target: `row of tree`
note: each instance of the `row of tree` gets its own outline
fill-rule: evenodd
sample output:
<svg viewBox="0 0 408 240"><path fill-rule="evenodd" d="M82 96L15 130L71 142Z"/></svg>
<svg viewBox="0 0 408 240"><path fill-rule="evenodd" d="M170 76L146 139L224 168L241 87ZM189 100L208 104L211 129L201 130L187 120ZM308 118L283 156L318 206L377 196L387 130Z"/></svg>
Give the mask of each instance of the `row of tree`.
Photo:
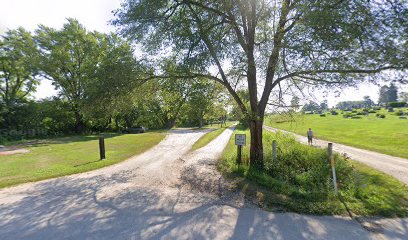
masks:
<svg viewBox="0 0 408 240"><path fill-rule="evenodd" d="M152 81L146 81L146 76L153 71L146 63L135 58L131 44L115 34L107 34L87 31L77 20L69 19L62 29L58 30L40 25L33 35L22 28L8 31L0 40L0 127L3 135L40 134L56 134L128 128L138 125L154 128L172 128L177 121L181 124L202 126L206 120L225 117L228 100L219 84L207 79L196 78L190 81L185 79L171 78L156 79ZM49 79L58 91L58 96L40 101L29 100L42 79ZM163 65L163 71L171 71L174 65L172 61L165 61Z"/></svg>

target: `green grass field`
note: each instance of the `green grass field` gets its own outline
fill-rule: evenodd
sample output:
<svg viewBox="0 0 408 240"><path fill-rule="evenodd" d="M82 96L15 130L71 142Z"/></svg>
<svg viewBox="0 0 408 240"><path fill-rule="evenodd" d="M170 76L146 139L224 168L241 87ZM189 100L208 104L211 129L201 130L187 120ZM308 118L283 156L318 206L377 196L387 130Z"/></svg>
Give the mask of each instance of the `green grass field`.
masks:
<svg viewBox="0 0 408 240"><path fill-rule="evenodd" d="M143 152L160 142L165 137L165 133L155 132L151 132L140 134L127 134L123 135L111 134L105 134L106 160L99 160L99 153L98 136L79 136L42 140L36 144L26 147L31 152L23 154L18 154L6 156L0 156L0 188L26 182L36 181L60 176L83 172L99 168L120 162L132 156Z"/></svg>
<svg viewBox="0 0 408 240"><path fill-rule="evenodd" d="M289 136L282 134L278 135L270 132L264 132L264 148L265 170L253 169L247 165L249 157L249 145L243 147L243 165L239 166L235 163L237 154L233 134L219 162L218 167L227 177L239 179L238 185L248 197L257 199L265 208L277 211L287 211L312 214L322 214L347 215L347 208L354 214L362 216L408 217L408 188L396 179L390 176L358 162L341 158L337 155L336 165L340 197L335 196L331 182L331 173L330 166L321 168L317 163L322 162L321 157L325 158L326 150L311 147L299 143ZM287 163L293 162L299 171L296 174L296 181L288 182L281 178L276 171L271 171L271 143L273 139L284 142L285 148L278 150L278 157ZM249 142L250 135L248 129L238 128L233 133L247 134L247 142ZM325 180L312 183L314 179L322 179L322 175ZM287 175L287 168L282 168L283 175ZM302 162L307 164L301 168L297 163Z"/></svg>
<svg viewBox="0 0 408 240"><path fill-rule="evenodd" d="M220 127L218 126L220 125L212 125L214 126L207 125L203 127L206 128L216 128L216 129L212 131L205 134L193 144L192 149L193 150L195 150L205 146L210 142L217 137L226 129L235 123L236 122L228 121L230 122L226 122L226 126Z"/></svg>
<svg viewBox="0 0 408 240"><path fill-rule="evenodd" d="M317 114L298 114L291 116L271 116L265 119L265 124L272 127L289 131L304 135L310 126L312 129L316 138L333 141L339 143L399 157L408 158L408 119L401 119L392 113L388 113L384 109L380 111L387 117L383 119L376 117L374 112L367 116L361 116L361 119L355 119L343 118L342 114L336 115L332 115L328 113L326 117L321 117Z"/></svg>

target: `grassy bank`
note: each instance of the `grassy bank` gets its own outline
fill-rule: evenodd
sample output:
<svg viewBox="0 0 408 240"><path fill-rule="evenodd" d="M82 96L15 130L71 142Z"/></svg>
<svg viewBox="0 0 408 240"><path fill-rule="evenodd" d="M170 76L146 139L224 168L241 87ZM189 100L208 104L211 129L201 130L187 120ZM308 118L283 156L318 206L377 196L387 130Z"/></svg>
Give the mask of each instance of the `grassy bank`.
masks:
<svg viewBox="0 0 408 240"><path fill-rule="evenodd" d="M375 151L386 154L406 158L408 158L408 119L401 119L393 113L387 113L384 109L378 112L384 114L385 118L377 118L373 112L367 116L363 116L359 119L344 118L339 110L340 115L334 115L326 114L326 117L322 117L317 114L297 114L290 117L286 116L273 116L269 117L265 120L265 124L269 126L305 135L308 128L312 128L316 137L321 139L328 140L364 149Z"/></svg>
<svg viewBox="0 0 408 240"><path fill-rule="evenodd" d="M219 162L219 169L227 175L241 180L239 186L248 194L258 199L268 209L313 214L347 214L347 207L355 214L364 216L375 215L391 217L401 216L408 216L408 188L397 180L390 176L364 165L341 157L336 154L336 167L340 194L343 202L334 194L331 178L331 170L327 160L327 154L325 150L314 148L298 143L292 138L286 135L264 132L265 171L248 167L248 165L237 166L235 162L236 156L236 148L232 136ZM278 140L278 149L277 160L273 163L271 159L271 146L274 139ZM246 162L249 158L249 146L244 146L243 151L243 157ZM239 128L234 133L246 133L249 140L249 130Z"/></svg>
<svg viewBox="0 0 408 240"><path fill-rule="evenodd" d="M110 134L105 135L106 156L106 160L99 160L98 136L79 136L59 138L47 140L42 140L26 147L30 152L23 154L18 154L6 156L0 156L0 187L4 187L26 182L36 181L44 179L88 171L117 163L142 152L150 148L158 143L164 138L165 134L157 132L152 132L141 134L128 134L124 135Z"/></svg>
<svg viewBox="0 0 408 240"><path fill-rule="evenodd" d="M198 140L193 144L192 149L195 150L205 146L210 142L217 137L226 129L234 124L236 122L228 122L227 121L226 126L220 127L219 126L214 130L205 134ZM210 124L209 126L205 126L205 128L211 128ZM215 124L214 127L216 126Z"/></svg>

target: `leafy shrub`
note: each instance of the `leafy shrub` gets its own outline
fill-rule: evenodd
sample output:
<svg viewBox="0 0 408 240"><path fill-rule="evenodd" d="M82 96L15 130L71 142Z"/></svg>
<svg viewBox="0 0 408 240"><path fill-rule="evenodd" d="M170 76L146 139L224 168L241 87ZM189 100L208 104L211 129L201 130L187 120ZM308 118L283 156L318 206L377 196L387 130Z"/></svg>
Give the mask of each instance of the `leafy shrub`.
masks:
<svg viewBox="0 0 408 240"><path fill-rule="evenodd" d="M326 117L326 114L320 114L320 117Z"/></svg>
<svg viewBox="0 0 408 240"><path fill-rule="evenodd" d="M389 107L388 110L388 112L394 112L394 111L393 107Z"/></svg>
<svg viewBox="0 0 408 240"><path fill-rule="evenodd" d="M338 115L338 112L333 110L331 112L332 115Z"/></svg>
<svg viewBox="0 0 408 240"><path fill-rule="evenodd" d="M403 116L405 114L402 110L398 110L400 111L395 112L395 115L398 116Z"/></svg>
<svg viewBox="0 0 408 240"><path fill-rule="evenodd" d="M377 113L376 116L378 118L384 118L387 117L383 114Z"/></svg>
<svg viewBox="0 0 408 240"><path fill-rule="evenodd" d="M377 111L381 110L381 107L373 107L373 109Z"/></svg>
<svg viewBox="0 0 408 240"><path fill-rule="evenodd" d="M408 103L404 102L392 102L388 103L388 106L391 107L398 108L403 107Z"/></svg>
<svg viewBox="0 0 408 240"><path fill-rule="evenodd" d="M363 117L357 116L353 116L350 118L355 119L361 119Z"/></svg>
<svg viewBox="0 0 408 240"><path fill-rule="evenodd" d="M279 133L277 134L267 134L264 138L265 147L271 145L273 139L277 140L278 145L277 152L277 158L275 162L272 161L270 156L268 156L270 150L266 152L265 161L265 168L268 174L275 178L285 181L297 186L305 192L311 191L316 192L320 191L325 192L331 189L331 170L328 158L327 151L323 149L313 148L298 142L292 137L284 134ZM353 170L351 164L337 154L335 154L334 157L336 161L336 169L338 176L338 181L344 184L343 188L346 187L353 182L347 180L352 178Z"/></svg>
<svg viewBox="0 0 408 240"><path fill-rule="evenodd" d="M373 110L369 110L368 113L377 113L377 111Z"/></svg>
<svg viewBox="0 0 408 240"><path fill-rule="evenodd" d="M357 112L356 115L365 115L365 113L363 112Z"/></svg>

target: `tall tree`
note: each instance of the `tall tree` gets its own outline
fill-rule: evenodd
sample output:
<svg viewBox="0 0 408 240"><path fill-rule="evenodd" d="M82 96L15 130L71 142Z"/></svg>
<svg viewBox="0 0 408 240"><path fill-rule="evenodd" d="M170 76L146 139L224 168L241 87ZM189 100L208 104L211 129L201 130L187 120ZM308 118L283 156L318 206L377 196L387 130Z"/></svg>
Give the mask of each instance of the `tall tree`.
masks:
<svg viewBox="0 0 408 240"><path fill-rule="evenodd" d="M39 47L41 65L41 69L45 77L52 80L53 84L60 92L61 96L65 98L70 104L76 120L76 132L82 132L85 128L85 123L83 110L85 105L90 102L97 103L104 100L111 101L114 96L118 95L119 91L130 91L133 87L129 87L136 81L132 81L137 77L137 63L133 56L132 49L128 43L113 35L107 35L96 32L88 32L76 19L68 19L68 23L64 24L63 28L59 30L40 25L35 37Z"/></svg>
<svg viewBox="0 0 408 240"><path fill-rule="evenodd" d="M369 107L368 108L373 106L374 104L375 103L371 100L370 96L365 96L364 95L363 100L365 104L365 107Z"/></svg>
<svg viewBox="0 0 408 240"><path fill-rule="evenodd" d="M19 28L15 30L10 30L3 35L0 39L0 103L4 105L3 114L5 114L4 119L7 126L14 124L12 119L13 113L13 109L19 104L23 103L30 94L35 91L36 87L39 83L38 77L39 73L38 68L38 61L36 47L34 40L29 32L22 28Z"/></svg>
<svg viewBox="0 0 408 240"><path fill-rule="evenodd" d="M299 108L300 101L299 97L295 96L293 96L291 100L291 108L293 108L296 112Z"/></svg>
<svg viewBox="0 0 408 240"><path fill-rule="evenodd" d="M396 102L398 99L398 90L396 86L392 83L391 83L388 90L388 102Z"/></svg>
<svg viewBox="0 0 408 240"><path fill-rule="evenodd" d="M380 86L379 95L379 103L382 104L386 104L390 102L396 102L398 98L398 90L396 86L392 83L391 82L390 86L385 85L381 87Z"/></svg>
<svg viewBox="0 0 408 240"><path fill-rule="evenodd" d="M213 0L127 0L117 12L114 22L125 36L136 40L145 45L148 52L161 54L161 50L172 51L177 57L177 63L189 68L189 77L206 77L219 82L229 91L249 123L251 135L250 158L251 165L263 167L262 127L266 107L270 97L279 98L282 85L300 86L305 83L338 85L349 84L362 79L368 74L372 74L391 69L407 69L407 57L407 6L406 2L391 0L370 1L362 0L339 1L335 0L250 0L246 1L238 0L217 1ZM236 91L239 81L245 81L249 94L249 107L246 106ZM263 92L258 91L263 86Z"/></svg>

